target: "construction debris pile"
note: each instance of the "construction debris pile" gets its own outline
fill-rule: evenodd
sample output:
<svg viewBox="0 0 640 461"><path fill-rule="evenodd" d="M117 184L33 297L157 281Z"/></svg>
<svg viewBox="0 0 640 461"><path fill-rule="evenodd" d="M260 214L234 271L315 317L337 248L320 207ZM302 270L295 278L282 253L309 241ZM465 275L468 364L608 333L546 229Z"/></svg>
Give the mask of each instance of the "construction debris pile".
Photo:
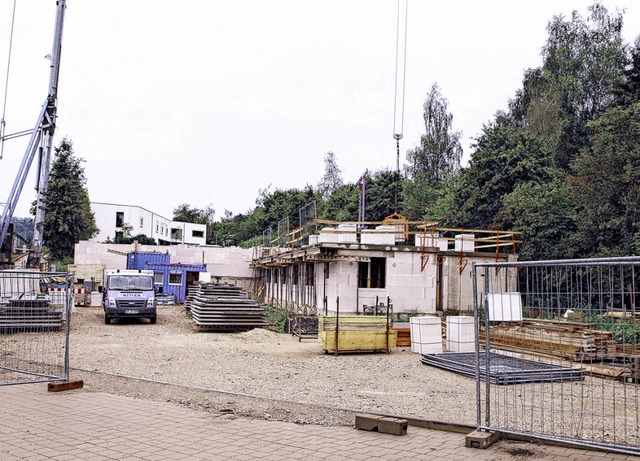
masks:
<svg viewBox="0 0 640 461"><path fill-rule="evenodd" d="M246 292L239 286L226 284L202 283L191 289L185 306L190 312L198 331L224 331L231 332L246 331L256 328L272 326L267 317L268 313L258 302L248 298Z"/></svg>

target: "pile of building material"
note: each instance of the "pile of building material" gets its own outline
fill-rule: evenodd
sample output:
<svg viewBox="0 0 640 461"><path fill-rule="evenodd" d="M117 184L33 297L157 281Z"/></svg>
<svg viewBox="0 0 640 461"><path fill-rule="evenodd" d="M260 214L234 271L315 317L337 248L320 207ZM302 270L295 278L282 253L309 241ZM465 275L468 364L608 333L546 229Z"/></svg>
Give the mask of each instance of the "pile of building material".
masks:
<svg viewBox="0 0 640 461"><path fill-rule="evenodd" d="M64 322L63 317L63 310L51 308L47 299L19 300L11 299L6 306L0 307L0 333L4 334L8 333L50 331L60 330Z"/></svg>
<svg viewBox="0 0 640 461"><path fill-rule="evenodd" d="M396 333L396 347L411 347L411 341L410 326L409 322L393 322L393 329Z"/></svg>
<svg viewBox="0 0 640 461"><path fill-rule="evenodd" d="M198 331L246 331L255 328L272 326L267 317L268 313L258 302L248 298L242 288L233 285L206 283L199 286L190 300L190 311Z"/></svg>
<svg viewBox="0 0 640 461"><path fill-rule="evenodd" d="M480 356L480 363L479 372L481 380L500 385L539 382L559 382L580 381L584 379L583 368L573 368L560 366L492 353L487 354L483 353ZM469 377L476 377L477 370L476 353L463 353L448 352L439 354L423 354L422 364L430 365ZM489 362L487 369L487 357Z"/></svg>
<svg viewBox="0 0 640 461"><path fill-rule="evenodd" d="M204 282L199 282L196 284L192 285L188 288L185 300L185 309L190 311L192 302L197 293L200 296L212 297L235 298L247 298L246 292L244 291L242 287L235 285L222 283Z"/></svg>
<svg viewBox="0 0 640 461"><path fill-rule="evenodd" d="M506 323L490 327L490 346L511 350L543 353L574 361L603 359L616 354L616 344L612 332L593 330L591 324L587 323L547 320L526 319L521 322L513 323ZM484 331L482 331L480 337L481 342L484 341Z"/></svg>

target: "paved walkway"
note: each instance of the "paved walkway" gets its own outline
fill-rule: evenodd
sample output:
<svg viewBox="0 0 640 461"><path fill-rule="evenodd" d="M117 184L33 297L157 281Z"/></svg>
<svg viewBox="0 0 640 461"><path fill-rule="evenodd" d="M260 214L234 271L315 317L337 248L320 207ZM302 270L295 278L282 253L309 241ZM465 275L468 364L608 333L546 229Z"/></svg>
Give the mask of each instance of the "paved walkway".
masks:
<svg viewBox="0 0 640 461"><path fill-rule="evenodd" d="M486 450L464 448L464 435L432 430L410 427L407 435L399 436L362 431L346 427L322 427L281 422L257 420L193 410L171 403L158 402L80 390L56 393L48 392L46 383L0 387L0 460L84 460L318 460L484 460L488 461L517 460L591 461L637 459L631 456L606 454L599 452L503 441Z"/></svg>

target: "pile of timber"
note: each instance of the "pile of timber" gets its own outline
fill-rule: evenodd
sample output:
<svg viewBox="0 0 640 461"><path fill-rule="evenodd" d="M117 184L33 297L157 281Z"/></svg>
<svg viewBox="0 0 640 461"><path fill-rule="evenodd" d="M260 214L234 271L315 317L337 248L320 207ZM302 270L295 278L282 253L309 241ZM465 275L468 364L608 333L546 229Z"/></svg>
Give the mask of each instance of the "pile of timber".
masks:
<svg viewBox="0 0 640 461"><path fill-rule="evenodd" d="M564 359L580 363L587 373L595 376L620 380L637 379L637 372L633 358L638 351L632 346L616 344L612 332L592 329L593 324L567 321L529 319L516 323L505 323L490 327L490 345L494 348L543 357ZM483 327L480 333L481 344L485 341L485 332Z"/></svg>
<svg viewBox="0 0 640 461"><path fill-rule="evenodd" d="M500 348L516 348L554 355L558 357L576 361L604 359L613 357L616 353L616 344L612 332L593 330L591 324L587 323L547 320L527 319L517 323L506 323L490 327L490 345ZM484 331L482 331L480 340L484 342Z"/></svg>
<svg viewBox="0 0 640 461"><path fill-rule="evenodd" d="M59 330L64 323L62 309L54 309L49 306L49 301L45 299L36 299L32 300L10 300L7 306L0 308L0 334L24 332L55 331Z"/></svg>
<svg viewBox="0 0 640 461"><path fill-rule="evenodd" d="M232 285L207 283L200 285L190 300L190 311L197 330L202 331L229 331L233 332L246 331L256 328L272 326L267 317L268 313L259 303L247 297L245 292L239 287Z"/></svg>
<svg viewBox="0 0 640 461"><path fill-rule="evenodd" d="M393 329L396 333L396 347L411 347L411 340L410 327L407 323L403 322L402 323L394 324Z"/></svg>

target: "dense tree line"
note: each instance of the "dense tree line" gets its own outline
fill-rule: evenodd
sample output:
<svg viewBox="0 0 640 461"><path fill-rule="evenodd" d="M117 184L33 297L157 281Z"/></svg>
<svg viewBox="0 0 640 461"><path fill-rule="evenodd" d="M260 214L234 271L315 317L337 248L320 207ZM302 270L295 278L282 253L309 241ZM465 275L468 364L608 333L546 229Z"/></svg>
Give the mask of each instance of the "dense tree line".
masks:
<svg viewBox="0 0 640 461"><path fill-rule="evenodd" d="M461 168L460 133L453 130L453 117L438 86L433 85L424 102L425 131L416 147L408 150L401 178L393 171L383 170L369 173L367 180L366 220L380 220L397 210L412 220L438 220L442 226L523 231L525 241L520 250L522 259L547 259L637 254L640 248L640 37L630 45L622 40L623 13L611 14L602 4L596 3L589 7L586 18L575 12L569 17L557 16L548 21L548 40L542 47L542 66L524 71L522 87L509 102L507 111L498 112L475 139L468 165ZM298 209L315 199L319 218L356 221L359 216L359 191L356 182L343 182L334 152L325 155L325 173L315 188L262 190L254 210L235 216L228 212L214 225L213 235L218 242L249 245L257 243L266 229L277 230L277 223L288 216L293 227L298 224Z"/></svg>
<svg viewBox="0 0 640 461"><path fill-rule="evenodd" d="M542 66L524 71L522 86L509 102L507 111L498 111L475 138L468 166L461 166L461 134L453 129L453 115L449 112L448 103L437 84L433 84L425 99L423 115L425 130L414 147L407 151L403 171L369 171L359 181L345 182L333 151L325 154L325 170L317 185L298 189L266 188L260 191L254 209L235 215L227 210L217 221L211 204L202 210L183 203L174 210L174 220L207 224L207 244L253 246L275 238L279 226L288 221L290 229L306 224L300 209L314 202L318 218L352 222L360 219L360 188L366 183L365 221L378 221L397 211L411 220L436 220L444 227L456 227L524 231L524 242L520 248L521 259L556 259L639 254L640 248L640 37L630 44L622 39L623 13L612 14L597 2L590 7L585 18L575 11L570 17L557 16L548 21L548 39L542 46ZM90 237L96 231L88 201L81 161L74 157L70 141L64 140L57 150L52 170L45 236L50 253L55 257L69 255L78 239Z"/></svg>

